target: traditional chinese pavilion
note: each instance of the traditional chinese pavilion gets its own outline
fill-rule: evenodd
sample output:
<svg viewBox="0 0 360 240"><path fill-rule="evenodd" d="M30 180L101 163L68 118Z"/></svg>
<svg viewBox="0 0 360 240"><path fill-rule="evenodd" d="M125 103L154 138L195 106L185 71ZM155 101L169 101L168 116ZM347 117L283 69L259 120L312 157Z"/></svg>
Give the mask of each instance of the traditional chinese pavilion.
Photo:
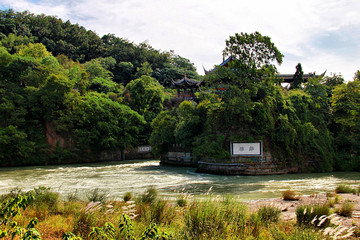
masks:
<svg viewBox="0 0 360 240"><path fill-rule="evenodd" d="M183 77L182 79L176 81L172 80L172 83L178 91L178 95L180 95L181 89L185 98L193 98L194 96L194 91L197 91L202 83L201 81L197 81L192 79L187 78L185 73L184 79Z"/></svg>

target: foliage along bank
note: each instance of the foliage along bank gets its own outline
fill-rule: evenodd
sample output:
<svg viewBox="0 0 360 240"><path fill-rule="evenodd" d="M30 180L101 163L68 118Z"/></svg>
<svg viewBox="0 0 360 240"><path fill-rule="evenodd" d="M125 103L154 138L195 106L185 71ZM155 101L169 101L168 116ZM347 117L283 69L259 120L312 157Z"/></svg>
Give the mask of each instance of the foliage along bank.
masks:
<svg viewBox="0 0 360 240"><path fill-rule="evenodd" d="M163 86L169 85L172 79L178 78L186 71L189 76L198 77L193 64L188 60L177 55L173 51L163 52L154 49L147 43L135 44L111 34L100 37L95 33L69 21L64 22L56 17L43 15L35 15L28 12L15 12L11 10L0 11L0 117L0 166L47 164L96 161L102 152L116 153L132 146L146 144L151 131L149 127L151 121L162 109L164 99L169 98L171 91L164 92ZM156 76L157 80L150 76Z"/></svg>
<svg viewBox="0 0 360 240"><path fill-rule="evenodd" d="M161 52L144 43L137 45L110 34L101 37L81 27L51 16L16 13L11 10L0 11L0 89L1 93L0 112L0 165L26 165L77 162L96 160L102 151L115 152L129 146L151 143L156 154L164 154L175 144L181 144L184 149L191 151L197 160L205 158L223 162L229 159L229 146L231 141L264 141L266 149L284 166L298 166L301 171L359 170L359 138L360 134L359 117L359 72L352 81L345 83L341 76L318 77L304 82L300 63L297 67L295 83L288 89L281 86L275 64L281 64L283 56L269 38L257 32L250 34L243 33L232 36L227 40L224 54L234 59L228 67L216 67L214 71L203 78L204 88L197 93L197 101L185 101L179 104L169 104L164 109L164 101L172 101L174 92L170 87L171 79L180 79L186 70L187 77L199 79L192 62L171 52Z"/></svg>
<svg viewBox="0 0 360 240"><path fill-rule="evenodd" d="M283 56L269 38L256 32L252 34L236 34L226 41L225 55L233 57L228 67L216 67L212 73L206 75L204 79L206 85L205 90L197 93L198 102L184 101L176 108L162 112L152 123L153 131L150 141L154 146L154 150L160 154L164 154L171 149L174 144L181 144L185 151L192 152L195 160L202 160L220 162L228 162L230 158L230 145L232 141L243 142L264 141L265 151L271 152L273 158L285 167L297 167L299 171L360 170L360 161L358 140L360 135L359 107L360 93L358 72L353 82L345 83L341 76L336 75L325 77L311 78L306 83L302 77L301 63L297 67L297 72L294 76L301 76L290 88L285 88L280 84L281 80L278 76L274 62L280 64Z"/></svg>

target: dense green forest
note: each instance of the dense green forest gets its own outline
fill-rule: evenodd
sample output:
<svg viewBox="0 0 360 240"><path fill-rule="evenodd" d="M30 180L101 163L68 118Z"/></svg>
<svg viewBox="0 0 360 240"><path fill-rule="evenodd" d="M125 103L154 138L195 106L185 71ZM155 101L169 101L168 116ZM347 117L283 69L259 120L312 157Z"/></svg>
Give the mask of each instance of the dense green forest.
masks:
<svg viewBox="0 0 360 240"><path fill-rule="evenodd" d="M151 144L156 155L164 154L175 144L180 144L185 149L192 152L196 161L205 158L215 161L226 161L230 157L228 144L232 141L244 141L263 140L266 148L281 163L288 166L299 166L304 171L360 170L360 72L355 73L353 81L345 82L341 75L314 78L304 81L300 63L297 67L291 87L283 87L277 74L276 65L282 63L283 56L269 37L263 36L257 32L250 34L242 33L229 37L224 48L224 55L233 57L229 67L216 67L213 72L204 76L199 76L192 62L172 52L156 50L146 43L135 44L127 40L110 34L100 37L95 33L69 21L64 22L56 17L7 10L0 13L0 166L66 163L94 161L104 151L116 151L142 144ZM189 78L203 81L202 89L196 93L197 101L185 101L175 104L176 92L171 85L171 80L183 78L185 72Z"/></svg>

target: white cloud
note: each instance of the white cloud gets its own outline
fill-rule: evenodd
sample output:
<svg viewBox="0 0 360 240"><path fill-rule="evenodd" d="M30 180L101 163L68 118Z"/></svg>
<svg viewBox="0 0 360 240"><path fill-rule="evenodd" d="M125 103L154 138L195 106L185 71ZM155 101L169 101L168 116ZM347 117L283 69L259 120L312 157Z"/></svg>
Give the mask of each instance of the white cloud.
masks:
<svg viewBox="0 0 360 240"><path fill-rule="evenodd" d="M271 1L259 0L246 1L232 0L225 1L213 0L157 0L149 1L127 0L116 1L108 0L92 0L82 1L68 0L64 1L46 0L33 1L27 0L0 0L0 4L14 8L18 11L28 10L35 13L43 13L60 17L64 20L70 19L74 23L78 23L90 30L94 30L100 35L111 33L137 43L147 40L155 48L167 51L172 50L195 63L201 74L202 64L208 69L222 61L222 51L225 46L225 39L237 32L250 32L258 31L264 35L270 36L275 44L285 56L283 65L279 68L281 72L295 72L295 65L301 61L305 72L321 72L327 69L330 72L342 73L347 80L351 79L355 71L360 68L360 64L353 56L360 56L360 47L351 35L351 28L360 27L360 2L356 0L330 0L326 1L314 0L275 0ZM344 36L346 48L343 52L337 45L342 41L333 41L330 49L325 48L331 40L331 36ZM328 40L325 36L330 36Z"/></svg>

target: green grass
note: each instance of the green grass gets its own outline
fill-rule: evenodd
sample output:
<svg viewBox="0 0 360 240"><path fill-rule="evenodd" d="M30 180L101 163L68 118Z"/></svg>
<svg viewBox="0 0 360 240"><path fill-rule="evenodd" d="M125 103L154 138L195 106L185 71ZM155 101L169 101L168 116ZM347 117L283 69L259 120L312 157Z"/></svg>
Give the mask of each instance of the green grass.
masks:
<svg viewBox="0 0 360 240"><path fill-rule="evenodd" d="M335 192L339 194L340 193L351 193L355 194L357 192L356 189L355 189L350 186L343 184L341 184L337 186L335 190Z"/></svg>
<svg viewBox="0 0 360 240"><path fill-rule="evenodd" d="M283 200L292 201L298 201L300 198L299 194L296 192L292 190L285 190L287 191L283 191L282 194Z"/></svg>
<svg viewBox="0 0 360 240"><path fill-rule="evenodd" d="M22 216L18 215L12 219L17 222L17 226L25 228L34 216L40 216L36 229L40 232L43 239L60 239L65 233L70 237L70 232L82 239L90 239L89 234L94 239L106 239L110 237L117 239L129 239L129 234L135 239L140 239L145 236L149 239L156 239L156 237L163 239L270 239L324 239L320 232L306 229L291 222L285 222L279 218L281 213L278 208L271 206L262 206L257 210L248 208L247 204L243 203L232 197L215 197L210 195L200 199L187 199L186 206L181 206L175 201L165 200L158 196L156 189L147 189L143 195L135 196L136 202L112 201L77 201L72 198L68 201L60 199L58 194L46 188L38 188L36 192L34 202L21 211ZM0 230L5 230L9 228L0 224ZM315 212L321 212L315 208ZM34 203L39 203L40 207Z"/></svg>
<svg viewBox="0 0 360 240"><path fill-rule="evenodd" d="M281 212L282 211L278 208L273 206L262 206L257 212L258 215L262 222L272 223L277 222L278 222Z"/></svg>
<svg viewBox="0 0 360 240"><path fill-rule="evenodd" d="M128 202L128 201L132 200L133 196L134 195L130 192L128 192L124 194L123 198L124 202Z"/></svg>
<svg viewBox="0 0 360 240"><path fill-rule="evenodd" d="M324 228L329 226L330 222L330 219L325 219L326 217L330 215L330 210L328 205L324 204L325 205L310 205L306 206L302 205L297 207L296 210L297 224L301 226L312 226L320 228Z"/></svg>
<svg viewBox="0 0 360 240"><path fill-rule="evenodd" d="M106 202L108 197L108 193L106 191L96 188L94 189L93 189L86 194L88 201L93 202L102 202L102 203Z"/></svg>
<svg viewBox="0 0 360 240"><path fill-rule="evenodd" d="M347 201L341 206L341 207L336 210L337 211L335 212L341 216L347 217L351 217L355 207L354 203Z"/></svg>
<svg viewBox="0 0 360 240"><path fill-rule="evenodd" d="M158 197L159 193L158 195L158 190L156 188L152 187L151 187L147 189L146 190L141 196L140 199L141 202L146 203L151 203L156 201Z"/></svg>

